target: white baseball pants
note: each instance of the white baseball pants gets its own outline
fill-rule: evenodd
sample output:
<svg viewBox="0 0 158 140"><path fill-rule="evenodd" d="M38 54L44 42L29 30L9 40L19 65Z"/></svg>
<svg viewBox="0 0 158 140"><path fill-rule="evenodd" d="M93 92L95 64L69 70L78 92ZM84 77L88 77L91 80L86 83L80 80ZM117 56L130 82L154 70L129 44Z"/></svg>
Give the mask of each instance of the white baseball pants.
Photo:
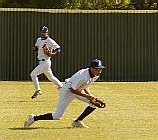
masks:
<svg viewBox="0 0 158 140"><path fill-rule="evenodd" d="M90 107L95 108L97 108L95 105L91 104L89 100L85 97L80 96L70 92L69 88L65 83L62 88L60 90L59 98L57 107L55 112L52 113L52 116L54 120L59 120L63 115L67 107L72 100L76 98L81 101L88 103Z"/></svg>
<svg viewBox="0 0 158 140"><path fill-rule="evenodd" d="M32 71L30 75L33 82L34 83L35 91L41 90L39 85L39 81L37 76L43 73L44 73L46 77L56 85L59 87L62 87L63 85L53 74L51 68L51 62L50 60L46 60L44 61L39 61L39 65Z"/></svg>

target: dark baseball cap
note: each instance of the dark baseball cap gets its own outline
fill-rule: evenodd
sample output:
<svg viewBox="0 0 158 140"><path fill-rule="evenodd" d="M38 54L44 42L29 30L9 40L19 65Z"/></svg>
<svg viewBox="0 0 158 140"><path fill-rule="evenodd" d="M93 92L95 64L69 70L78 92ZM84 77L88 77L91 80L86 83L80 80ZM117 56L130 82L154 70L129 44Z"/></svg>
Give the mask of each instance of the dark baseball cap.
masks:
<svg viewBox="0 0 158 140"><path fill-rule="evenodd" d="M46 33L48 32L48 27L44 26L43 26L41 30L41 32Z"/></svg>
<svg viewBox="0 0 158 140"><path fill-rule="evenodd" d="M102 64L101 60L99 60L95 59L94 61L93 59L90 65L90 67L94 68L95 69L104 69L105 68Z"/></svg>

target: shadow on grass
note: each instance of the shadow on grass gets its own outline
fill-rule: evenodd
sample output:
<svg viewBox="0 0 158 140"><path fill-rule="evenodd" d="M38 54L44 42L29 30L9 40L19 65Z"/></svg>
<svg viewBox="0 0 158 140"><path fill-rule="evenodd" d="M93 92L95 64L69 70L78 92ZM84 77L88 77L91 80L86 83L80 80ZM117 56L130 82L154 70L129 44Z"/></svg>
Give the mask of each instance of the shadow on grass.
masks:
<svg viewBox="0 0 158 140"><path fill-rule="evenodd" d="M27 102L25 103L29 102L30 104L31 101L36 102L46 102L46 101L34 101L36 100L24 101L21 100L17 101L5 101L9 103L16 102L20 102L24 103ZM48 102L50 101L47 101L47 103Z"/></svg>
<svg viewBox="0 0 158 140"><path fill-rule="evenodd" d="M28 128L22 128L18 127L20 128L9 128L7 129L14 130L30 130L43 129L75 129L72 127L66 127L58 128L54 128L42 127L38 127L30 128L32 127Z"/></svg>
<svg viewBox="0 0 158 140"><path fill-rule="evenodd" d="M42 127L29 128L22 128L18 127L20 128L9 128L7 129L14 130L31 130L38 129L42 129Z"/></svg>

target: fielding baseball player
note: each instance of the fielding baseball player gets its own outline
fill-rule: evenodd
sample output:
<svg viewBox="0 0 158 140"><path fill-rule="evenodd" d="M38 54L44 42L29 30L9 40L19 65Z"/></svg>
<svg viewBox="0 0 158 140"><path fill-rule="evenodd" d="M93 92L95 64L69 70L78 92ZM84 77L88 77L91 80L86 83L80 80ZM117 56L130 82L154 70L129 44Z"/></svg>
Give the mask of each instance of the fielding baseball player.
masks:
<svg viewBox="0 0 158 140"><path fill-rule="evenodd" d="M88 88L88 86L98 79L101 73L103 68L105 68L101 63L101 61L96 59L92 61L89 68L83 69L80 70L71 77L63 86L60 90L60 96L59 98L58 105L55 112L37 116L33 114L29 115L27 119L24 124L24 128L27 128L36 121L41 120L59 120L63 115L67 107L71 101L75 98L79 99L81 101L88 103L89 105L84 111L77 119L72 122L72 126L75 127L85 128L89 128L89 127L85 125L82 121L84 118L94 111L97 107L102 108L106 107L105 106L105 104L103 100L100 100L93 96L90 92Z"/></svg>
<svg viewBox="0 0 158 140"><path fill-rule="evenodd" d="M42 30L41 28L41 37L38 38L36 43L34 47L31 49L34 51L38 51L38 55L37 57L39 61L39 65L31 72L31 77L34 84L35 90L35 92L33 96L31 97L32 99L37 97L37 96L42 94L39 84L38 78L37 76L43 73L45 74L47 78L60 88L63 86L61 82L53 75L51 68L51 57L55 55L60 52L60 47L54 40L50 38L48 32L48 28L46 26L43 26Z"/></svg>

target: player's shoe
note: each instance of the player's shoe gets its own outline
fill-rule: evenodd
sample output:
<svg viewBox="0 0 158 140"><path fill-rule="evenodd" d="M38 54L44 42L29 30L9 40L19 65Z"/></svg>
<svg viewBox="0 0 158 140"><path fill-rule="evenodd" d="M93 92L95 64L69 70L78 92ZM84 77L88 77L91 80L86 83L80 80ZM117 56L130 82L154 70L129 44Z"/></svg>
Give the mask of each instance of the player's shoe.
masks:
<svg viewBox="0 0 158 140"><path fill-rule="evenodd" d="M31 114L31 116L30 114L24 124L24 128L27 128L35 122L34 120L34 116L37 116L33 114Z"/></svg>
<svg viewBox="0 0 158 140"><path fill-rule="evenodd" d="M89 128L89 127L85 125L82 121L76 121L74 120L71 125L74 127L83 128Z"/></svg>
<svg viewBox="0 0 158 140"><path fill-rule="evenodd" d="M33 99L38 97L37 96L42 94L43 93L39 90L37 91L35 91L35 92L31 98Z"/></svg>

